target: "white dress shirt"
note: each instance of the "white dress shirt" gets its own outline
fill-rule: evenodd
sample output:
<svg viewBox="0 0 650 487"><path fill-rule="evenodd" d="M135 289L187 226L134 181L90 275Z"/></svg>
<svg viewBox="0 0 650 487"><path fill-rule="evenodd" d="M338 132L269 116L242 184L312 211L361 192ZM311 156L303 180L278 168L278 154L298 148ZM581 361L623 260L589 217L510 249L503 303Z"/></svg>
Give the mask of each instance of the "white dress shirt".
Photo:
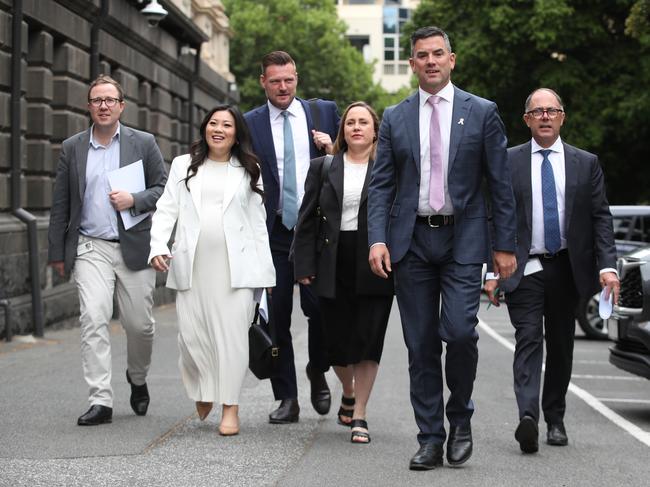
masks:
<svg viewBox="0 0 650 487"><path fill-rule="evenodd" d="M353 163L349 161L346 154L344 152L344 172L343 185L342 208L340 231L354 231L358 230L358 216L362 190L366 178L368 163Z"/></svg>
<svg viewBox="0 0 650 487"><path fill-rule="evenodd" d="M539 151L544 149L532 138L531 143L531 177L532 199L532 233L530 254L543 254L548 252L545 246L541 171L543 156ZM567 249L566 237L565 208L565 190L566 178L564 148L560 136L548 149L552 151L548 156L553 172L555 183L560 233L561 249Z"/></svg>
<svg viewBox="0 0 650 487"><path fill-rule="evenodd" d="M304 193L304 185L310 162L310 133L309 135L306 115L301 103L295 98L286 110L290 113L288 118L291 124L293 139L296 166L297 202L299 208L301 204ZM282 115L283 110L276 107L269 100L268 104L270 115L270 121L279 175L280 197L278 208L278 214L280 214L283 206L283 191L282 193L284 174L284 118Z"/></svg>
<svg viewBox="0 0 650 487"><path fill-rule="evenodd" d="M439 212L435 212L429 204L430 156L429 129L433 109L427 101L431 94L419 88L419 127L420 149L420 180L418 208L418 215L430 215L435 214L452 215L454 211L449 194L448 185L449 151L454 94L453 83L449 83L434 96L439 96L441 99L437 106L441 135L445 203Z"/></svg>

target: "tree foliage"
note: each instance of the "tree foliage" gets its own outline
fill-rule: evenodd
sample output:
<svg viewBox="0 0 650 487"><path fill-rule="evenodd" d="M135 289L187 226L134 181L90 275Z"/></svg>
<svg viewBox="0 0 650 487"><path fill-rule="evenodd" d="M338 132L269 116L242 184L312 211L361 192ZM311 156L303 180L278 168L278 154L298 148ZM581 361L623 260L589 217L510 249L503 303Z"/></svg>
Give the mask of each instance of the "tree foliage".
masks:
<svg viewBox="0 0 650 487"><path fill-rule="evenodd" d="M648 20L649 0L475 0L424 0L415 11L411 22L406 29L406 36L417 27L436 24L448 33L457 56L456 68L452 76L456 85L497 102L506 125L511 146L529 139L530 134L522 119L525 98L535 87L546 86L555 89L563 98L567 114L561 137L568 142L599 154L606 173L610 203L637 203L650 200L650 172L647 168L650 136L650 62L648 54L650 31Z"/></svg>
<svg viewBox="0 0 650 487"><path fill-rule="evenodd" d="M304 98L318 97L336 101L340 109L357 100L365 100L372 104L382 92L372 81L372 66L365 63L362 54L353 47L345 37L346 25L337 18L336 3L329 0L225 0L224 2L234 35L230 43L230 67L237 80L241 95L242 109L249 109L264 102L266 98L259 82L261 71L260 62L263 55L274 50L285 50L295 59L299 76L298 95Z"/></svg>

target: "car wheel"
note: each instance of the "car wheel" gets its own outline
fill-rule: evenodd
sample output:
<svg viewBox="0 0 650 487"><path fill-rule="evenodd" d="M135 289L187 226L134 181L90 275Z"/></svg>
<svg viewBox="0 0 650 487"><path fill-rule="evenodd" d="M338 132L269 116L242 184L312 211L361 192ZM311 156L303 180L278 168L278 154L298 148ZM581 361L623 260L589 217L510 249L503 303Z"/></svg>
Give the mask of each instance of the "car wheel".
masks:
<svg viewBox="0 0 650 487"><path fill-rule="evenodd" d="M599 293L588 299L581 299L576 310L575 316L580 327L588 338L604 340L608 339L608 331L606 323L599 317L599 299L600 295Z"/></svg>

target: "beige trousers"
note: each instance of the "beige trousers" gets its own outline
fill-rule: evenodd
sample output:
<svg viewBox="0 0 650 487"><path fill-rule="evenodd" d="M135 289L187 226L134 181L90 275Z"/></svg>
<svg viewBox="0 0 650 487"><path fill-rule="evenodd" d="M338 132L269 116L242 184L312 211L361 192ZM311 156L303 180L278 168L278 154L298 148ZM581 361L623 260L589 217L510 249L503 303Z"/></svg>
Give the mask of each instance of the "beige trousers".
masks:
<svg viewBox="0 0 650 487"><path fill-rule="evenodd" d="M113 391L111 385L111 354L109 324L113 311L113 297L115 292L120 313L120 320L127 337L127 368L133 383L139 385L145 382L151 359L155 323L152 313L155 272L152 268L136 271L129 270L124 263L119 242L110 242L95 238L80 236L79 243L80 248L88 242L92 242L92 250L77 254L73 274L78 288L80 303L81 351L84 377L89 387L89 401L91 405L113 406Z"/></svg>

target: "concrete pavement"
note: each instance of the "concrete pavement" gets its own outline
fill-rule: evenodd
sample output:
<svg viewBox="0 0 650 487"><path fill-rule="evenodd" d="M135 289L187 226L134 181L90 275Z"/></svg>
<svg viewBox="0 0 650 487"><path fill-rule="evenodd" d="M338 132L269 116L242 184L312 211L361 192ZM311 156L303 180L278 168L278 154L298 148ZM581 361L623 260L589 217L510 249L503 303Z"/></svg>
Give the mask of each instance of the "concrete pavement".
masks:
<svg viewBox="0 0 650 487"><path fill-rule="evenodd" d="M305 373L307 343L305 319L296 310L294 331L301 409L300 423L289 425L268 425L267 416L273 405L269 381L257 381L250 373L245 380L240 409L242 428L239 436L228 438L217 436L218 414L213 413L205 423L197 420L193 404L186 396L178 373L174 306L156 308L157 332L149 383L152 401L147 417L135 417L128 404L129 388L124 378L125 358L124 334L118 324L112 327L115 403L113 424L84 428L76 426L76 417L86 410L86 388L81 372L77 329L46 333L46 339L35 344L0 344L0 486L88 486L244 486L251 485L306 486L353 485L358 486L429 485L433 484L494 486L547 485L649 485L648 449L571 394L568 398L567 427L571 442L567 448L550 447L541 442L538 455L522 456L512 435L517 423L516 407L512 390L511 352L485 333L481 335L478 379L475 388L476 411L473 422L475 454L463 468L444 468L429 472L409 472L408 460L417 449L416 430L408 395L407 361L396 305L392 315L379 374L369 407L368 420L372 437L371 445L354 445L349 442L349 430L335 423L335 413L341 393L332 371L327 376L333 391L333 410L323 418L312 410ZM504 308L486 311L483 303L481 315L485 322L503 326L507 321Z"/></svg>

